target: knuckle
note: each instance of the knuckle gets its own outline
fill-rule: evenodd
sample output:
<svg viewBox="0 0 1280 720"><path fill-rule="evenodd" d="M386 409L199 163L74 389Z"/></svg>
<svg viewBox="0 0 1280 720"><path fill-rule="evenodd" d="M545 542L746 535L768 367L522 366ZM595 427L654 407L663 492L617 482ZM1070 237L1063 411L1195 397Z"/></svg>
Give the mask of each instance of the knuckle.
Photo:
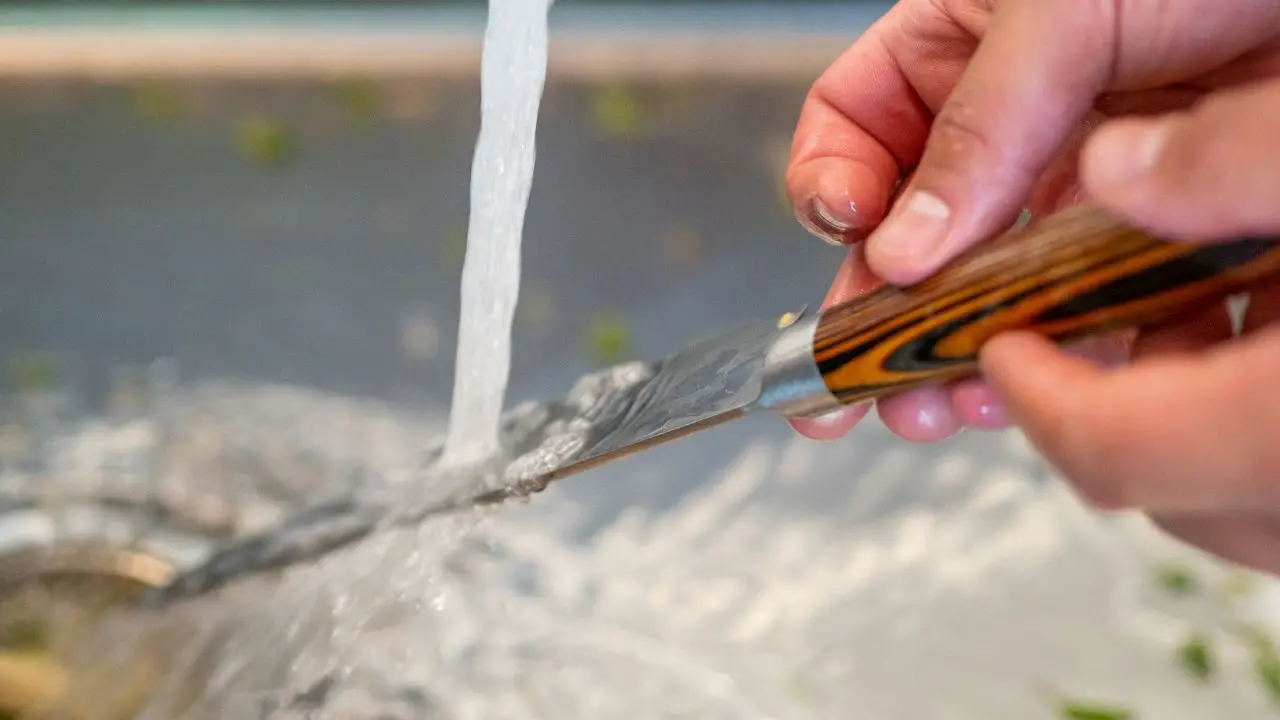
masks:
<svg viewBox="0 0 1280 720"><path fill-rule="evenodd" d="M952 98L936 118L931 131L928 150L929 161L935 168L958 170L969 165L976 158L985 161L1000 159L1000 146L991 135L990 131L980 123L972 105L962 98Z"/></svg>

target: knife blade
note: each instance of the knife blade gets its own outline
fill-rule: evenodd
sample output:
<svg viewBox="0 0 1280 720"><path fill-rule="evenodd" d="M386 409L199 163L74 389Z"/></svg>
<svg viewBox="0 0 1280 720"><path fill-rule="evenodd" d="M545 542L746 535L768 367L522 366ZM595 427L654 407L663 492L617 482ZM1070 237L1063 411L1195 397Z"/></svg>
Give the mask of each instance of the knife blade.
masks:
<svg viewBox="0 0 1280 720"><path fill-rule="evenodd" d="M648 377L610 398L575 451L551 467L536 464L504 479L502 486L453 496L396 515L392 525L416 524L427 518L539 492L551 482L763 409L789 417L816 417L846 405L864 402L919 386L963 378L976 372L979 347L996 334L1013 330L1031 330L1061 343L1171 318L1241 292L1260 281L1280 276L1280 245L1277 238L1244 238L1205 246L1170 242L1129 226L1097 207L1077 206L979 245L928 279L911 287L885 287L819 313L796 312L755 323L691 346L653 365ZM307 560L354 542L388 522L349 498L311 509L282 526L307 542L284 542L278 530L237 541L151 596L151 601L166 602L211 590L238 576Z"/></svg>

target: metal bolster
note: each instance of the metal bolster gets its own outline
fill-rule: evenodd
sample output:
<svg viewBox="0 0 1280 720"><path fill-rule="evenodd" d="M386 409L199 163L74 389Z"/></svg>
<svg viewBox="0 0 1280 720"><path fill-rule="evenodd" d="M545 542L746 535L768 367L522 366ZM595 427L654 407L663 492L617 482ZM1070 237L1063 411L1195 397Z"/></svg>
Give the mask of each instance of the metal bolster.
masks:
<svg viewBox="0 0 1280 720"><path fill-rule="evenodd" d="M820 316L815 315L800 318L782 330L767 353L764 365L762 389L759 405L776 411L788 417L811 418L821 416L843 406L829 391L816 363L813 353L813 343Z"/></svg>

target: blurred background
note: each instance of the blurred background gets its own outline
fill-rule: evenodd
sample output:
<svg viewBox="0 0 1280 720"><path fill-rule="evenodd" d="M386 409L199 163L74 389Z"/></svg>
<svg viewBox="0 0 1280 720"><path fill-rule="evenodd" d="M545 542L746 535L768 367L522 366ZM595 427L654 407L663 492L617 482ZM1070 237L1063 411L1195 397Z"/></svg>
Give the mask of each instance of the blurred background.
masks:
<svg viewBox="0 0 1280 720"><path fill-rule="evenodd" d="M444 420L451 389L471 157L479 122L479 62L486 5L479 2L95 2L0 2L0 348L8 373L0 436L0 553L84 537L142 550L178 567L198 560L216 540L258 527L349 481L351 469L404 470ZM387 652L364 627L324 660L279 681L282 692L357 666L429 697L394 717L877 718L1262 718L1276 715L1280 662L1234 632L1271 618L1269 587L1168 543L1138 518L1095 516L1064 491L1016 433L968 434L934 447L909 447L873 425L830 446L795 440L775 417L751 418L566 482L470 534L504 550L503 572L446 579L443 549L413 561L416 620L402 620L393 633L414 639L415 656ZM627 2L564 0L552 8L550 68L540 116L509 403L559 396L583 373L631 358L656 359L695 338L820 301L840 254L803 234L783 198L783 171L800 102L820 71L892 4L884 2ZM513 576L520 592L497 589Z"/></svg>

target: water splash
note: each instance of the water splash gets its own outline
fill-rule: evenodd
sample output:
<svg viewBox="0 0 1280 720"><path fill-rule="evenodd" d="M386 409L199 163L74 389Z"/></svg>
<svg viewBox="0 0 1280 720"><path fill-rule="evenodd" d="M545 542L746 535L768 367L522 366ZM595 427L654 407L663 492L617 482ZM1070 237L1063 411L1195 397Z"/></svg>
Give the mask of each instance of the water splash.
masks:
<svg viewBox="0 0 1280 720"><path fill-rule="evenodd" d="M737 459L667 512L627 510L584 542L578 538L579 507L563 494L546 494L527 506L509 505L480 525L466 516L368 538L364 543L274 581L240 584L173 617L192 651L173 667L206 683L201 711L181 717L508 720L612 717L806 720L850 716L880 718L1051 717L1053 692L1115 700L1146 717L1272 718L1243 658L1226 657L1218 681L1206 687L1182 675L1172 656L1171 635L1153 628L1212 627L1227 615L1212 597L1169 599L1150 589L1152 562L1182 552L1138 520L1098 518L1057 485L1026 482L1040 465L1017 447L990 439L927 464L907 448L875 437L819 447L800 440L744 437ZM211 426L224 438L216 465L200 454L170 467L161 484L236 476L238 464L273 457L277 478L293 477L300 496L291 500L263 492L275 482L237 492L237 526L250 526L262 503L280 510L341 482L352 462L390 483L421 462L421 439L436 424L380 405L276 388L217 386L192 391L171 407L168 431L145 436L186 456ZM60 441L51 468L104 466L137 428L97 423ZM606 470L612 483L640 482L664 470L664 460L641 457ZM868 469L851 485L848 469L857 463ZM1216 571L1193 559L1207 585ZM376 449L363 441L367 432L383 439ZM118 638L137 633L121 623Z"/></svg>

